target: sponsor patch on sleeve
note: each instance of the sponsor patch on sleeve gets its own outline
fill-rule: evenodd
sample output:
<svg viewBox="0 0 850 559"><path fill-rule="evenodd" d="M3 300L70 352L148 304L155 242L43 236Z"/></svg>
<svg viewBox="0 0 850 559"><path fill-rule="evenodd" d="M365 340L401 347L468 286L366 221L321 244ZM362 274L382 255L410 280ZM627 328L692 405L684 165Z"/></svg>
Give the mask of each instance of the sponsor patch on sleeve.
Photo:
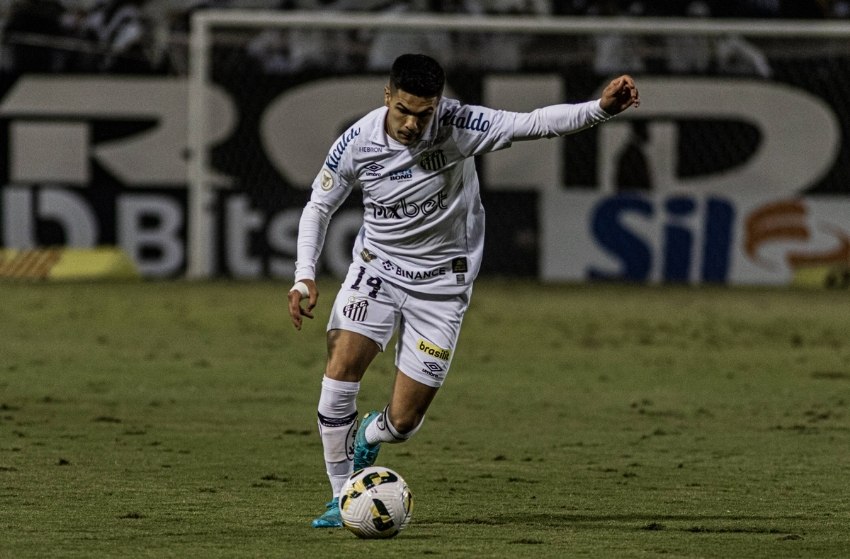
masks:
<svg viewBox="0 0 850 559"><path fill-rule="evenodd" d="M321 172L320 183L322 190L329 191L333 188L335 183L334 178L331 172L327 169L323 168Z"/></svg>

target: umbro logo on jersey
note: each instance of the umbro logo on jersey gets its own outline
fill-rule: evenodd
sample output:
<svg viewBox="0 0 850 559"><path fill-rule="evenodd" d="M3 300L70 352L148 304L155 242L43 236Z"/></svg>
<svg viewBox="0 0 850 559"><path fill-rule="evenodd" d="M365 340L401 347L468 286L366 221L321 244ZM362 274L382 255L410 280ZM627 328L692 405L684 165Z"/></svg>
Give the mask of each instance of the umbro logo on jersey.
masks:
<svg viewBox="0 0 850 559"><path fill-rule="evenodd" d="M367 176L377 177L381 177L380 171L384 169L384 166L373 162L365 167Z"/></svg>

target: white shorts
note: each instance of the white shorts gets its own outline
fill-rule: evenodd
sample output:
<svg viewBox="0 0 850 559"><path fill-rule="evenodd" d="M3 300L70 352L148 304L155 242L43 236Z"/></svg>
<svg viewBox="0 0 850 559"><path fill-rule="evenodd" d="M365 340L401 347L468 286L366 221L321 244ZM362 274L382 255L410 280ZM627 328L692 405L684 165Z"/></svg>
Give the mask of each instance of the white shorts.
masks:
<svg viewBox="0 0 850 559"><path fill-rule="evenodd" d="M468 307L472 288L458 295L437 295L413 293L374 275L368 267L355 262L350 267L335 300L327 329L341 329L359 333L375 341L384 350L394 334L398 329L395 364L400 371L417 381L432 387L441 387L450 367L459 335L463 317Z"/></svg>

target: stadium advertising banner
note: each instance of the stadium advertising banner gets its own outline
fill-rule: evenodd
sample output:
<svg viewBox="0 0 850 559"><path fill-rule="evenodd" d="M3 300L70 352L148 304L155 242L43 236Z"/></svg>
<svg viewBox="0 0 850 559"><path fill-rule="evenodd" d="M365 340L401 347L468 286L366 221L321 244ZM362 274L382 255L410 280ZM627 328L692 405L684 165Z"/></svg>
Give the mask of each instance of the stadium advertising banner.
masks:
<svg viewBox="0 0 850 559"><path fill-rule="evenodd" d="M637 76L644 104L605 125L566 138L519 144L479 160L489 227L483 274L538 276L545 280L781 284L803 280L821 285L847 285L850 256L850 152L846 145L849 119L839 92L768 80ZM119 246L147 278L180 277L187 269L189 129L186 80L181 77L25 75L4 82L0 99L0 248ZM214 113L206 127L213 186L210 244L214 275L243 278L292 277L299 212L309 196L309 186L334 138L357 117L379 104L385 78L376 75L328 76L267 76L248 91L239 80L221 78L208 91ZM553 74L478 74L449 81L449 94L473 103L514 110L595 97L604 79ZM321 264L323 272L340 275L345 267L362 210L355 193L332 222Z"/></svg>
<svg viewBox="0 0 850 559"><path fill-rule="evenodd" d="M665 195L631 194L604 196L589 193L553 192L544 195L541 205L543 240L542 277L548 280L624 280L638 282L761 284L790 284L832 287L848 287L850 280L847 264L850 257L850 207L846 198L832 197L773 199L741 195L704 195L682 192Z"/></svg>
<svg viewBox="0 0 850 559"><path fill-rule="evenodd" d="M827 177L837 176L836 166L846 166L840 121L830 105L805 90L759 81L654 78L640 81L644 106L600 128L598 189L584 193L566 189L547 189L541 198L542 278L549 280L620 280L654 282L819 285L839 288L850 284L850 198L810 192ZM706 173L683 175L684 142L699 142L697 149L709 153L726 144L738 145L740 159ZM737 122L753 129L758 136L748 149L738 133L716 138L717 145L695 138L685 139L685 122L697 120ZM619 193L616 166L639 142L646 182L654 188Z"/></svg>

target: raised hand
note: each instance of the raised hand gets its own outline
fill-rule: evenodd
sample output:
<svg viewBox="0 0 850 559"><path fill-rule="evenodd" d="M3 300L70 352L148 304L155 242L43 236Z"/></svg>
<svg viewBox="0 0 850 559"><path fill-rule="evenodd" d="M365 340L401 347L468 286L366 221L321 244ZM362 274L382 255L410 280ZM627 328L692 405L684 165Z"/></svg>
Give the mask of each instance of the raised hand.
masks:
<svg viewBox="0 0 850 559"><path fill-rule="evenodd" d="M603 91L600 103L601 108L609 114L614 115L619 113L632 106L638 107L640 103L639 94L633 78L628 75L622 75L609 83Z"/></svg>

